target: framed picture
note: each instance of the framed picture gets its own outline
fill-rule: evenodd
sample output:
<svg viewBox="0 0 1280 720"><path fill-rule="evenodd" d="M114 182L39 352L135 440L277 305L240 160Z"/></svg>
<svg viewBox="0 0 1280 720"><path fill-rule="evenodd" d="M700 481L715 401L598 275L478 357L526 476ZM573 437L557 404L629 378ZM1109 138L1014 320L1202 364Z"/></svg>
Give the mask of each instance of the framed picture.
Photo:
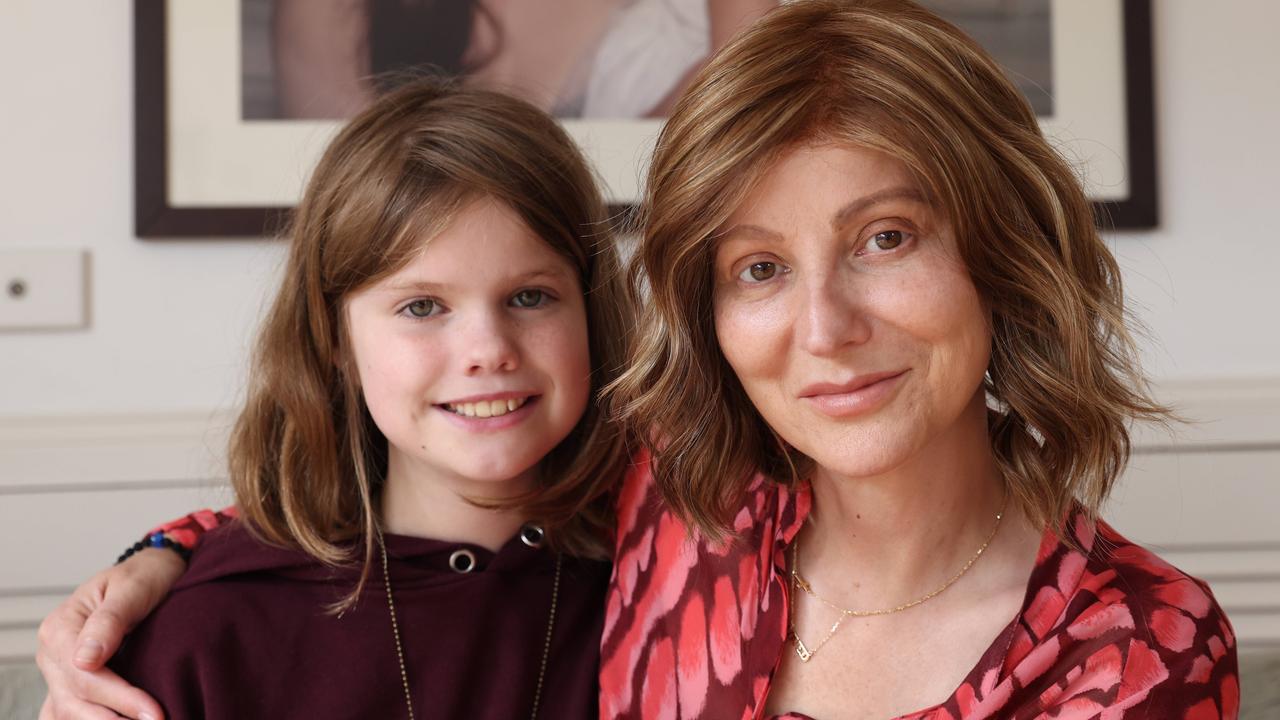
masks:
<svg viewBox="0 0 1280 720"><path fill-rule="evenodd" d="M429 65L522 96L556 115L584 150L602 180L606 197L619 213L637 201L646 164L667 107L714 48L710 31L716 0L592 0L593 11L558 15L545 3L504 3L508 16L483 9L483 3L370 0L358 17L334 15L352 3L309 0L210 0L206 2L135 1L135 230L143 238L260 236L273 234L299 197L309 172L340 124L407 68ZM989 47L1032 101L1046 132L1081 173L1104 221L1118 228L1152 227L1157 222L1151 74L1150 0L936 0L927 3ZM781 0L759 0L761 14Z"/></svg>

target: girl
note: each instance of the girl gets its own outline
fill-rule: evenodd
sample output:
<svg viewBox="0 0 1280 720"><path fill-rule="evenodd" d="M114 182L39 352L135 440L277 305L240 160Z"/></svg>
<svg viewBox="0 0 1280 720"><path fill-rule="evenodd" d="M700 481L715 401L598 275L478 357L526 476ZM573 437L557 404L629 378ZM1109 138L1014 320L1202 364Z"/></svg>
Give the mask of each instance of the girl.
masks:
<svg viewBox="0 0 1280 720"><path fill-rule="evenodd" d="M570 140L546 114L506 96L423 79L378 100L343 129L324 153L294 218L285 277L260 334L247 403L235 427L229 453L238 519L208 534L173 594L127 641L111 667L155 696L170 717L590 717L595 715L598 647L607 575L608 491L625 461L621 435L591 400L616 373L629 315L619 287L617 257L592 176Z"/></svg>

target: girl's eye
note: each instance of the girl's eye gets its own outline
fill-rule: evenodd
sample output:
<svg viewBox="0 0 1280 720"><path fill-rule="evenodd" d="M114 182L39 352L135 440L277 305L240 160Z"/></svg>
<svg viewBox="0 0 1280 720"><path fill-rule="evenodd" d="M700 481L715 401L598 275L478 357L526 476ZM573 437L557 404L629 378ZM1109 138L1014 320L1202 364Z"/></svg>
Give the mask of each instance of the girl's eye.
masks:
<svg viewBox="0 0 1280 720"><path fill-rule="evenodd" d="M545 294L542 290L532 289L527 289L519 292L514 295L511 300L512 304L517 307L526 308L536 307L544 303Z"/></svg>
<svg viewBox="0 0 1280 720"><path fill-rule="evenodd" d="M406 305L403 311L415 318L425 318L436 314L437 304L435 301L427 299L418 299Z"/></svg>
<svg viewBox="0 0 1280 720"><path fill-rule="evenodd" d="M758 283L765 282L773 278L781 271L776 263L767 261L752 263L738 275L739 279L748 283Z"/></svg>
<svg viewBox="0 0 1280 720"><path fill-rule="evenodd" d="M874 234L868 241L864 247L864 250L873 251L887 251L892 250L898 247L904 242L905 238L903 231L897 230L886 230Z"/></svg>

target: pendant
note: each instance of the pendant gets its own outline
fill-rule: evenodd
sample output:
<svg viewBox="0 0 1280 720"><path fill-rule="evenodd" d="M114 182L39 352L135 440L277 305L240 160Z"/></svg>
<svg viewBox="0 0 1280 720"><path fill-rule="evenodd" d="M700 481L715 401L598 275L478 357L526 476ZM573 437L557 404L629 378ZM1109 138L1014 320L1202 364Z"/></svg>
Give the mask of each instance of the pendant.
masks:
<svg viewBox="0 0 1280 720"><path fill-rule="evenodd" d="M800 638L796 634L794 641L795 650L798 656L801 661L807 663L812 656L812 652L808 649Z"/></svg>

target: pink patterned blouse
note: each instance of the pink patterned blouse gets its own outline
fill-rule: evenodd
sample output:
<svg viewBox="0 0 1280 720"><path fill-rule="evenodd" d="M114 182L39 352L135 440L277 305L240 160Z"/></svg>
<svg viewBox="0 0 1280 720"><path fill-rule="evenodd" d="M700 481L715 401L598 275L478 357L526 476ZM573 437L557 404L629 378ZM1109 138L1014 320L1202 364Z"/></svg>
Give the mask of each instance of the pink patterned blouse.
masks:
<svg viewBox="0 0 1280 720"><path fill-rule="evenodd" d="M1068 528L1083 554L1046 533L1019 613L945 702L901 717L912 720L944 720L992 718L1148 718L1166 720L1236 718L1239 694L1234 636L1230 624L1205 585L1123 538L1103 522L1093 526L1078 514ZM757 477L733 526L742 539L728 546L708 543L664 509L652 481L647 458L641 457L628 475L620 497L617 549L602 643L601 710L602 718L687 719L761 718L772 675L786 646L789 604L785 551L810 509L810 496Z"/></svg>
<svg viewBox="0 0 1280 720"><path fill-rule="evenodd" d="M1235 639L1229 622L1204 583L1185 574L1100 523L1094 527L1078 514L1067 528L1083 553L1045 533L1019 615L999 635L947 701L903 716L898 720L1071 719L1231 720L1237 716L1239 696ZM607 603L600 666L600 715L607 719L749 720L762 717L771 677L786 647L788 616L786 549L810 510L810 494L756 477L733 524L740 539L720 546L704 540L664 507L654 486L647 456L639 456L629 472L619 497L617 548ZM226 521L226 515L203 511L160 527L176 540L193 545L203 531ZM804 716L789 714L773 720L804 720Z"/></svg>

